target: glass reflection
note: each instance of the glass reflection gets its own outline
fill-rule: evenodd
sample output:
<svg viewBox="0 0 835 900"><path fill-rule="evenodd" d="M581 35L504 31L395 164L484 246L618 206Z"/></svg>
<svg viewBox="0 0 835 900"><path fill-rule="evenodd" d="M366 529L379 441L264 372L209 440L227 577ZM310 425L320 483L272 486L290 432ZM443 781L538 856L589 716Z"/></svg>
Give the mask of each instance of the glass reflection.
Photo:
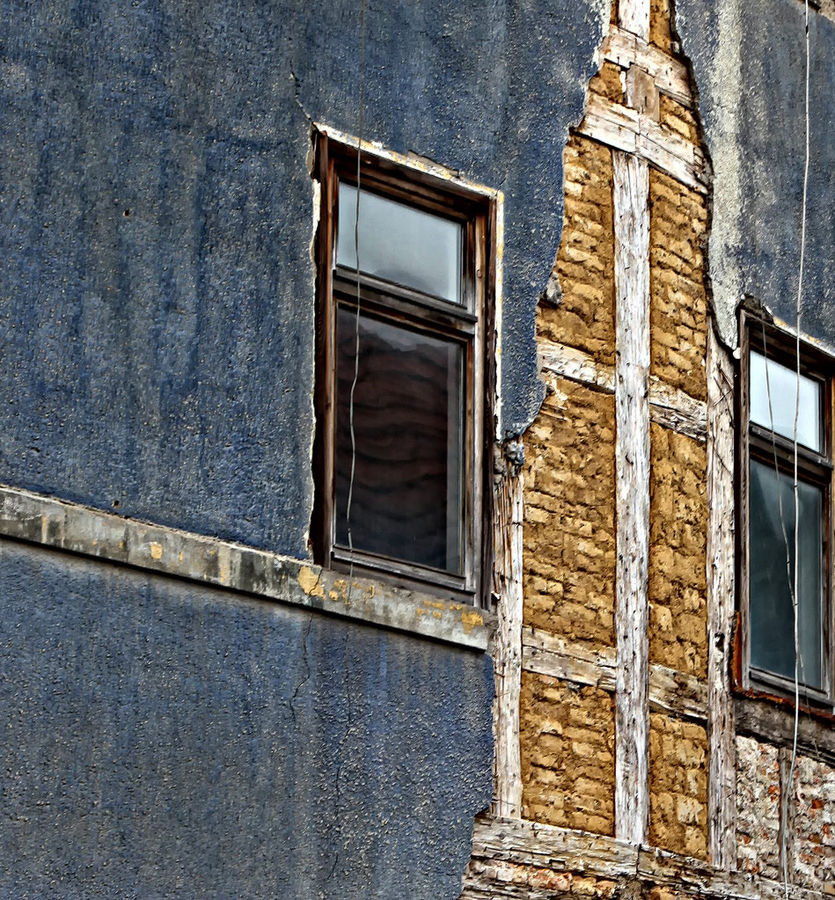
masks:
<svg viewBox="0 0 835 900"><path fill-rule="evenodd" d="M750 417L752 421L791 440L794 434L797 387L797 376L794 370L752 351L750 355ZM797 424L798 443L822 453L821 404L821 384L801 374L799 389L799 412ZM766 369L769 378L766 382Z"/></svg>
<svg viewBox="0 0 835 900"><path fill-rule="evenodd" d="M462 255L463 229L461 224L378 195L362 190L361 195L359 225L359 251L361 272L457 303L462 302ZM337 246L337 264L356 270L355 228L357 189L351 185L340 183Z"/></svg>
<svg viewBox="0 0 835 900"><path fill-rule="evenodd" d="M750 653L752 666L793 680L795 672L794 655L794 622L790 586L794 578L794 501L792 479L753 459L750 466ZM799 560L798 621L801 683L821 689L823 675L821 614L823 541L822 534L823 491L814 485L798 483L799 526ZM788 572L786 564L787 543L790 566Z"/></svg>
<svg viewBox="0 0 835 900"><path fill-rule="evenodd" d="M462 571L463 381L464 348L461 344L361 315L359 321L360 360L353 409L356 456L350 521L354 548L456 573ZM335 457L335 536L338 544L348 547L347 504L352 458L350 410L350 393L355 371L356 311L339 307L337 318L337 427Z"/></svg>

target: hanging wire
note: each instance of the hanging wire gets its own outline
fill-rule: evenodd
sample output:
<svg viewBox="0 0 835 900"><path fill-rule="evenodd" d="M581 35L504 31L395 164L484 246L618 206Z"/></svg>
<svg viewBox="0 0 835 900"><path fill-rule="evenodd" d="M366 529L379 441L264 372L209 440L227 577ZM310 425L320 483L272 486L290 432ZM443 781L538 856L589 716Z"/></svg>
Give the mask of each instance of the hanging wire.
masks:
<svg viewBox="0 0 835 900"><path fill-rule="evenodd" d="M354 565L354 553L351 515L356 466L356 440L354 416L355 393L358 381L359 369L360 347L361 277L360 273L359 230L361 187L361 155L363 132L364 106L366 25L367 0L362 0L361 5L360 40L360 70L356 178L357 182L354 230L354 243L356 266L356 296L354 366L353 378L349 398L349 422L351 445L351 462L346 511L346 523L350 559L347 598L348 606L351 602Z"/></svg>

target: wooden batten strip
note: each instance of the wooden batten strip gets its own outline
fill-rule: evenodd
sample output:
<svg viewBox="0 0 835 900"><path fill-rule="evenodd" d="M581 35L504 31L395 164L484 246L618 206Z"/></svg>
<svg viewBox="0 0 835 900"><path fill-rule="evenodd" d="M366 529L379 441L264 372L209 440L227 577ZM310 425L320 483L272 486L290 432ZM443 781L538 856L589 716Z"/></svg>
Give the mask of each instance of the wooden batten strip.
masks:
<svg viewBox="0 0 835 900"><path fill-rule="evenodd" d="M707 404L651 375L649 383L650 416L654 422L703 442L706 438ZM541 369L546 376L551 375L567 379L600 391L615 393L615 369L597 361L582 351L549 340L540 340L539 352Z"/></svg>
<svg viewBox="0 0 835 900"><path fill-rule="evenodd" d="M522 666L524 670L578 684L597 687L612 692L616 690L617 658L615 648L593 648L538 629L524 628L522 635ZM705 722L707 715L707 684L694 676L657 664L650 664L649 669L649 708L654 711L669 713Z"/></svg>
<svg viewBox="0 0 835 900"><path fill-rule="evenodd" d="M546 375L551 374L608 393L615 393L615 372L613 367L599 362L583 351L546 339L538 338L538 348L540 368Z"/></svg>
<svg viewBox="0 0 835 900"><path fill-rule="evenodd" d="M523 493L523 477L520 473L502 476L497 488L494 540L494 591L500 599L494 649L494 666L496 685L495 712L495 809L501 815L514 818L521 815L522 788L520 746L520 705L522 653L521 638L523 607L522 568Z"/></svg>
<svg viewBox="0 0 835 900"><path fill-rule="evenodd" d="M649 390L650 336L649 239L649 175L646 161L613 151L616 318L615 450L617 533L615 627L617 662L615 717L615 837L637 844L643 843L647 833L649 812L648 766L648 565L650 505L650 433Z"/></svg>
<svg viewBox="0 0 835 900"><path fill-rule="evenodd" d="M553 872L570 872L633 884L649 883L694 895L734 900L820 900L821 892L791 885L786 888L782 883L748 874L724 872L696 859L653 848L639 847L612 837L531 822L483 817L475 822L473 859L487 864L482 867L472 865L465 876L462 899L483 897L502 898L555 896L552 890L538 894L512 880L512 868L503 879L502 865L545 868Z"/></svg>
<svg viewBox="0 0 835 900"><path fill-rule="evenodd" d="M650 0L619 0L618 7L618 21L621 28L626 31L637 36L645 41L649 41L650 13Z"/></svg>
<svg viewBox="0 0 835 900"><path fill-rule="evenodd" d="M650 709L655 712L671 713L677 716L698 720L704 722L707 716L707 686L705 682L687 673L681 672L659 664L651 664L649 672L649 699Z"/></svg>
<svg viewBox="0 0 835 900"><path fill-rule="evenodd" d="M708 652L708 809L710 859L717 867L730 870L736 868L736 839L735 728L729 663L734 612L735 562L734 517L734 375L732 361L714 333L713 324L709 321L706 357L708 426L707 435L707 493L708 519L706 552Z"/></svg>
<svg viewBox="0 0 835 900"><path fill-rule="evenodd" d="M523 656L523 666L525 670L579 684L598 687L608 691L615 691L617 659L614 648L603 647L591 649L587 646L538 629L525 628L522 636Z"/></svg>
<svg viewBox="0 0 835 900"><path fill-rule="evenodd" d="M586 114L578 129L580 133L622 152L636 154L654 166L692 189L707 193L706 166L704 155L699 147L666 129L649 117L599 95L593 95L589 97Z"/></svg>
<svg viewBox="0 0 835 900"><path fill-rule="evenodd" d="M692 108L693 101L687 68L682 62L672 57L633 34L613 25L603 43L603 54L605 59L625 69L634 64L646 71L654 80L658 90L688 108Z"/></svg>

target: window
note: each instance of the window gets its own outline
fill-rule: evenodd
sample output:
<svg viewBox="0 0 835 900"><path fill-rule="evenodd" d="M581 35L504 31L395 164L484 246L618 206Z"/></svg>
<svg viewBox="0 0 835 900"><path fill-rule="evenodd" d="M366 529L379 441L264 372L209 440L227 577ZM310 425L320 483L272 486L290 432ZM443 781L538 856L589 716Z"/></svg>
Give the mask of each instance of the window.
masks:
<svg viewBox="0 0 835 900"><path fill-rule="evenodd" d="M795 340L758 320L748 319L744 326L742 417L743 528L742 591L743 640L748 686L766 692L793 695L795 670L793 594L795 558L794 442L796 408L798 491L798 575L797 608L800 693L805 702L826 702L832 698L831 547L832 446L831 391L832 363L818 351L802 346L798 381Z"/></svg>
<svg viewBox="0 0 835 900"><path fill-rule="evenodd" d="M321 206L317 242L318 262L316 494L313 540L318 561L327 566L393 577L398 583L438 591L460 599L481 601L485 524L487 436L491 423L491 310L493 209L489 198L414 168L363 152L358 185L356 148L318 134L317 161Z"/></svg>

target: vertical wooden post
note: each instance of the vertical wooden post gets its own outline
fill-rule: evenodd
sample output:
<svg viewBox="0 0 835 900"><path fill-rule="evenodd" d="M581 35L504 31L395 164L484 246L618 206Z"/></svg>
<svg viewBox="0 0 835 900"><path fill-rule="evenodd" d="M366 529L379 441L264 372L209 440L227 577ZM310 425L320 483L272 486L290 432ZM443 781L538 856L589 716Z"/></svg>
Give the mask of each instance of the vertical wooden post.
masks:
<svg viewBox="0 0 835 900"><path fill-rule="evenodd" d="M495 723L496 748L495 757L495 814L501 817L521 817L522 793L520 747L520 721L519 708L521 685L523 598L522 574L523 502L523 475L520 471L506 474L499 482L495 505L494 562L494 591L500 597L494 657L496 682Z"/></svg>
<svg viewBox="0 0 835 900"><path fill-rule="evenodd" d="M636 35L647 42L649 38L650 6L650 0L619 0L618 11L618 19L620 27Z"/></svg>
<svg viewBox="0 0 835 900"><path fill-rule="evenodd" d="M735 731L730 681L730 663L732 628L734 611L735 559L734 530L734 379L731 358L718 341L711 321L708 326L706 362L707 386L707 487L708 521L706 557L707 571L708 663L708 814L710 859L717 868L732 870L736 868L736 833Z"/></svg>
<svg viewBox="0 0 835 900"><path fill-rule="evenodd" d="M616 480L617 546L615 624L617 642L615 816L616 837L638 845L645 841L649 818L648 762L649 724L648 689L648 580L650 461L649 367L650 363L649 222L649 178L647 162L619 151L613 151L616 315Z"/></svg>

